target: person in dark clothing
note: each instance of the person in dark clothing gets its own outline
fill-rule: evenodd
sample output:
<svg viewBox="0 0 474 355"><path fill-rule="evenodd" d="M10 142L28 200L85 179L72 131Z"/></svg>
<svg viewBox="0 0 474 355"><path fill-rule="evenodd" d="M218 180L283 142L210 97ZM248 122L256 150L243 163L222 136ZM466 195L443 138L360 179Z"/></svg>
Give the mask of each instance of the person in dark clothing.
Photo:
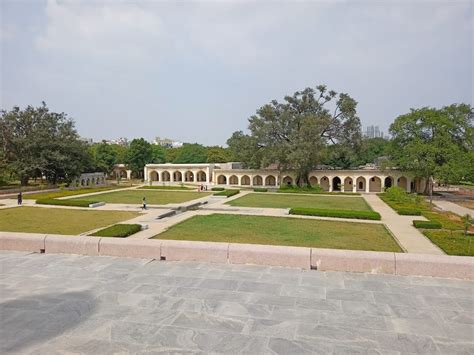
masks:
<svg viewBox="0 0 474 355"><path fill-rule="evenodd" d="M21 190L17 196L17 202L20 207L22 204L22 193Z"/></svg>
<svg viewBox="0 0 474 355"><path fill-rule="evenodd" d="M144 196L142 202L143 206L142 204L142 209L145 210L147 209L147 204L146 199Z"/></svg>

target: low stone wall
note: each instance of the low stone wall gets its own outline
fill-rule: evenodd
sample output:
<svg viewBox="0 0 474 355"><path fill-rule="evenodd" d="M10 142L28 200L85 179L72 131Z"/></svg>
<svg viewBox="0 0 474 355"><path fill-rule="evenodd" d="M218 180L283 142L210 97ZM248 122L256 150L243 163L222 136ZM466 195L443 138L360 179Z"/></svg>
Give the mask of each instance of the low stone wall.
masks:
<svg viewBox="0 0 474 355"><path fill-rule="evenodd" d="M340 250L311 248L224 243L164 240L144 240L75 236L50 235L27 233L14 233L0 232L0 250L8 250L27 251L41 253L58 253L103 256L130 257L161 260L213 262L218 263L253 264L333 271L375 273L403 275L443 277L474 280L474 258L470 257L379 252Z"/></svg>

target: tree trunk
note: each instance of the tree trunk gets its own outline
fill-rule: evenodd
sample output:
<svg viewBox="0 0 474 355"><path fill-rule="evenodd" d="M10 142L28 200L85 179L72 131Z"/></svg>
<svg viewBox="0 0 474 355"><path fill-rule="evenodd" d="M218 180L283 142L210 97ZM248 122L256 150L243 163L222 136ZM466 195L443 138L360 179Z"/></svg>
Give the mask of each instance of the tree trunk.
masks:
<svg viewBox="0 0 474 355"><path fill-rule="evenodd" d="M20 181L21 182L21 186L27 186L28 184L29 176L21 176Z"/></svg>
<svg viewBox="0 0 474 355"><path fill-rule="evenodd" d="M430 204L430 208L432 208L432 204L433 190L433 176L430 176L429 179L429 188Z"/></svg>

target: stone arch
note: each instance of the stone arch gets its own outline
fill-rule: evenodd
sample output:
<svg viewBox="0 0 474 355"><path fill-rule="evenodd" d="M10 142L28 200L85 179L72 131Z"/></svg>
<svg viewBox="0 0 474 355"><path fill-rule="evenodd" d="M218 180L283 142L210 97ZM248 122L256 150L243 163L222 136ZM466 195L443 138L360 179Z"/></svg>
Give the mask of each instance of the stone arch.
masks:
<svg viewBox="0 0 474 355"><path fill-rule="evenodd" d="M253 185L258 186L262 186L263 184L263 180L261 176L259 175L257 175L253 177Z"/></svg>
<svg viewBox="0 0 474 355"><path fill-rule="evenodd" d="M124 178L125 179L127 178L127 174L125 170L120 170L119 174L120 178Z"/></svg>
<svg viewBox="0 0 474 355"><path fill-rule="evenodd" d="M422 193L424 190L425 184L423 179L419 177L416 177L413 181L413 191L417 193Z"/></svg>
<svg viewBox="0 0 474 355"><path fill-rule="evenodd" d="M369 179L369 192L381 192L382 190L382 182L380 178L376 176L374 176Z"/></svg>
<svg viewBox="0 0 474 355"><path fill-rule="evenodd" d="M201 170L196 173L196 177L198 182L205 182L206 180L206 173L203 171Z"/></svg>
<svg viewBox="0 0 474 355"><path fill-rule="evenodd" d="M217 183L223 185L227 184L227 179L225 175L219 175L217 178Z"/></svg>
<svg viewBox="0 0 474 355"><path fill-rule="evenodd" d="M93 176L90 181L91 181L91 185L95 185L95 179Z"/></svg>
<svg viewBox="0 0 474 355"><path fill-rule="evenodd" d="M81 182L81 186L85 186L86 182L85 179L82 179Z"/></svg>
<svg viewBox="0 0 474 355"><path fill-rule="evenodd" d="M171 176L169 172L167 171L163 171L162 174L162 181L165 182L169 182L171 180Z"/></svg>
<svg viewBox="0 0 474 355"><path fill-rule="evenodd" d="M149 180L152 181L159 181L159 173L158 175L157 171L151 171L149 174Z"/></svg>
<svg viewBox="0 0 474 355"><path fill-rule="evenodd" d="M314 186L318 185L318 180L316 176L311 176L309 179L309 184L314 187Z"/></svg>
<svg viewBox="0 0 474 355"><path fill-rule="evenodd" d="M340 177L336 176L337 177L333 177L332 182L332 190L335 191L341 191L341 188L342 182Z"/></svg>
<svg viewBox="0 0 474 355"><path fill-rule="evenodd" d="M244 185L250 185L250 177L247 175L243 175L241 178L241 183L239 184Z"/></svg>
<svg viewBox="0 0 474 355"><path fill-rule="evenodd" d="M293 181L292 177L288 176L285 176L282 181L284 186L285 185L288 186L293 185Z"/></svg>
<svg viewBox="0 0 474 355"><path fill-rule="evenodd" d="M404 176L402 176L397 179L397 186L403 188L406 192L407 188L407 183L408 181L406 177Z"/></svg>
<svg viewBox="0 0 474 355"><path fill-rule="evenodd" d="M105 182L105 177L102 177L101 180L102 184L106 183Z"/></svg>
<svg viewBox="0 0 474 355"><path fill-rule="evenodd" d="M265 178L265 185L268 186L275 186L276 184L276 178L272 175L270 175Z"/></svg>
<svg viewBox="0 0 474 355"><path fill-rule="evenodd" d="M392 187L394 185L394 181L393 177L389 176L384 179L384 188L386 189Z"/></svg>
<svg viewBox="0 0 474 355"><path fill-rule="evenodd" d="M328 177L326 176L325 176L320 179L320 185L324 191L329 191L329 186L330 186L329 184L330 182Z"/></svg>
<svg viewBox="0 0 474 355"><path fill-rule="evenodd" d="M187 182L193 182L194 180L194 175L192 171L186 171L184 175L184 180Z"/></svg>
<svg viewBox="0 0 474 355"><path fill-rule="evenodd" d="M236 175L232 175L229 179L229 184L232 185L237 185L239 184L238 177Z"/></svg>
<svg viewBox="0 0 474 355"><path fill-rule="evenodd" d="M182 173L179 171L175 171L173 174L173 181L180 182L182 182Z"/></svg>
<svg viewBox="0 0 474 355"><path fill-rule="evenodd" d="M346 177L344 180L344 191L349 192L351 192L353 189L353 179L350 177Z"/></svg>
<svg viewBox="0 0 474 355"><path fill-rule="evenodd" d="M365 192L366 184L366 178L361 176L356 179L356 190L360 192Z"/></svg>
<svg viewBox="0 0 474 355"><path fill-rule="evenodd" d="M86 180L86 185L89 186L90 184L90 180L88 177Z"/></svg>

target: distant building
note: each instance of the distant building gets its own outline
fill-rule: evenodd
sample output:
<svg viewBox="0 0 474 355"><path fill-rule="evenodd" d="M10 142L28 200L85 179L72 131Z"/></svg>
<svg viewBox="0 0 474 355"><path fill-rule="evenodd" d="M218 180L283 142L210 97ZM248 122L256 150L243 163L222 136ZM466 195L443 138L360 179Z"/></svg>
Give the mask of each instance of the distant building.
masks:
<svg viewBox="0 0 474 355"><path fill-rule="evenodd" d="M375 126L371 125L373 126L367 126L365 133L364 131L364 136L368 138L385 138L384 135L383 130L382 132L379 128L379 126Z"/></svg>
<svg viewBox="0 0 474 355"><path fill-rule="evenodd" d="M174 141L174 140L168 138L164 138L156 137L152 143L166 148L178 148L183 146L183 143L178 141Z"/></svg>
<svg viewBox="0 0 474 355"><path fill-rule="evenodd" d="M114 144L124 146L128 146L129 144L128 139L125 137L119 137L119 138L112 140L105 140L101 141L107 143L105 144L110 144L110 145Z"/></svg>
<svg viewBox="0 0 474 355"><path fill-rule="evenodd" d="M89 145L92 145L94 143L92 138L87 138L81 137L80 140L81 141Z"/></svg>

